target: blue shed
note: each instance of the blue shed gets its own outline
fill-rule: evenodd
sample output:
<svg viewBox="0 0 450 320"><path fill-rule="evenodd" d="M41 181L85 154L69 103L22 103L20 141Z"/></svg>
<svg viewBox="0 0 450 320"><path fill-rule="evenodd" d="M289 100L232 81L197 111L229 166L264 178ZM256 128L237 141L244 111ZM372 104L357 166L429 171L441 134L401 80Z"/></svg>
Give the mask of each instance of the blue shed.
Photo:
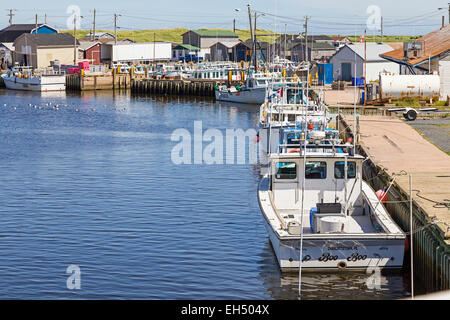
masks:
<svg viewBox="0 0 450 320"><path fill-rule="evenodd" d="M58 30L50 26L45 24L40 24L42 25L38 25L37 29L37 33L40 34L47 34L58 33ZM36 28L35 28L29 32L33 34L36 33Z"/></svg>
<svg viewBox="0 0 450 320"><path fill-rule="evenodd" d="M332 84L333 80L333 64L329 63L319 63L318 66L318 76L319 84L324 85Z"/></svg>

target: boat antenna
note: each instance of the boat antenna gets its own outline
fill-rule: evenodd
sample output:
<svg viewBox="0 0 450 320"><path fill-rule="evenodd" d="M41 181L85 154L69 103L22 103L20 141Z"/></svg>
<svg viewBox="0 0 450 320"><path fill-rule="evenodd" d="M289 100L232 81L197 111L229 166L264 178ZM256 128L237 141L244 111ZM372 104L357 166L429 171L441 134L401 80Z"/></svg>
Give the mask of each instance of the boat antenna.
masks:
<svg viewBox="0 0 450 320"><path fill-rule="evenodd" d="M356 129L356 102L357 96L356 91L357 82L356 78L357 76L356 72L357 66L357 61L356 46L355 44L354 53L355 62L354 67L354 105L353 124L353 141L354 153L356 150L356 141L355 137ZM356 25L355 27L355 41L357 36L356 33Z"/></svg>
<svg viewBox="0 0 450 320"><path fill-rule="evenodd" d="M413 226L414 228L413 221L413 196L412 189L413 191L412 184L412 176L410 173L409 177L410 195L410 248L410 261L411 267L410 265L411 271L411 298L414 299L414 263L413 252L414 254L413 247Z"/></svg>
<svg viewBox="0 0 450 320"><path fill-rule="evenodd" d="M303 151L303 161L302 192L302 197L300 217L300 241L299 264L299 273L298 294L301 300L301 293L302 273L303 251L303 220L305 192L306 168L306 144L307 134L306 130L307 122L307 107L302 110L304 111L304 123L303 127L304 137L303 144L304 142ZM307 80L309 77L309 69L308 67ZM307 105L308 107L308 99L307 97ZM299 150L303 150L300 147ZM308 89L308 83L307 86Z"/></svg>

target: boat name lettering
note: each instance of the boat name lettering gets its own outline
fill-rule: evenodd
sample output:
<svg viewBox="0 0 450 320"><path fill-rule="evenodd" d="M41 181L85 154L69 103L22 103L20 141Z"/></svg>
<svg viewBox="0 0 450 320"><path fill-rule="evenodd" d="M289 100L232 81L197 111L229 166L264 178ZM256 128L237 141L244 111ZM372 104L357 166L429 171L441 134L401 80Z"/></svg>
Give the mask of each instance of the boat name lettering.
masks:
<svg viewBox="0 0 450 320"><path fill-rule="evenodd" d="M324 262L336 260L338 259L338 256L336 255L332 255L329 253L324 253L321 255L323 256L318 259L318 260L322 262Z"/></svg>
<svg viewBox="0 0 450 320"><path fill-rule="evenodd" d="M365 260L367 257L367 255L360 255L356 252L357 253L353 253L350 257L347 257L347 261L351 261L353 262L361 260Z"/></svg>
<svg viewBox="0 0 450 320"><path fill-rule="evenodd" d="M327 247L328 250L358 250L358 247L357 246L354 246L350 247Z"/></svg>

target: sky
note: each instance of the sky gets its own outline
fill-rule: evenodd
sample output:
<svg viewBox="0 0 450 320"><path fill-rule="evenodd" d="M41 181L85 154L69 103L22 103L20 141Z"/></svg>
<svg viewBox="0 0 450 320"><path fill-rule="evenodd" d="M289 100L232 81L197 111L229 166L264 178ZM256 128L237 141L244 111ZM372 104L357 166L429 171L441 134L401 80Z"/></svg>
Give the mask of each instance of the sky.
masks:
<svg viewBox="0 0 450 320"><path fill-rule="evenodd" d="M322 0L318 1L282 0L172 0L168 1L118 0L60 0L56 2L52 0L29 1L25 0L8 1L2 0L2 8L0 18L0 28L7 26L9 19L9 9L15 9L12 23L34 23L36 13L40 23L44 21L44 15L47 14L47 23L61 30L68 29L68 21L73 21L72 14L79 8L81 19L81 29L91 29L93 20L93 8L97 11L96 28L112 30L114 26L114 14L120 14L117 19L118 30L162 29L180 27L191 29L206 28L232 28L234 19L236 19L236 29L249 29L247 3L257 12L257 27L278 32L299 33L304 32L305 15L309 17L308 34L361 35L366 29L368 35L380 35L380 21L379 17L383 16L383 33L387 35L419 35L428 33L440 27L443 14L448 24L448 0Z"/></svg>

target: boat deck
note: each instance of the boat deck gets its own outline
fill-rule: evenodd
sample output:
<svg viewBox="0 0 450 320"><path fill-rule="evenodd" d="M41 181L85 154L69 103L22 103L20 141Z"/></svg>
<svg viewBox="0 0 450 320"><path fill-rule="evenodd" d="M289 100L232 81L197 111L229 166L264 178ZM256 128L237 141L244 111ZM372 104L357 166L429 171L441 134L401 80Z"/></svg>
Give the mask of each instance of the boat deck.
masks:
<svg viewBox="0 0 450 320"><path fill-rule="evenodd" d="M377 233L370 220L369 216L347 216L347 219L344 231L344 233L350 233L354 234L361 233ZM287 224L292 221L300 222L300 215L301 210L294 210L291 209L287 210L277 210L285 220ZM303 229L304 234L313 234L310 223L310 216L309 212L305 212L302 217Z"/></svg>

